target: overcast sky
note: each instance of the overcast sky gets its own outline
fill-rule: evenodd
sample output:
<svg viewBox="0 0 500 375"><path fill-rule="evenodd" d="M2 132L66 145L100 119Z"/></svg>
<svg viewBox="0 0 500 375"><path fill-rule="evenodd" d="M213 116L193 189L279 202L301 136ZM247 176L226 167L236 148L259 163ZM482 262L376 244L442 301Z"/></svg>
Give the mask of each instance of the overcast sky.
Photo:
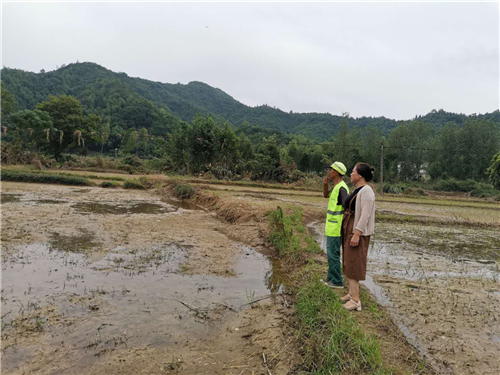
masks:
<svg viewBox="0 0 500 375"><path fill-rule="evenodd" d="M341 113L347 111L353 116L384 116L397 119L406 119L438 109L468 114L490 112L499 108L499 3L491 3L252 3L2 3L2 65L37 72L41 69L52 70L64 63L92 61L114 71L126 72L130 76L168 83L200 81L221 89L242 103L252 106L266 104L288 111Z"/></svg>

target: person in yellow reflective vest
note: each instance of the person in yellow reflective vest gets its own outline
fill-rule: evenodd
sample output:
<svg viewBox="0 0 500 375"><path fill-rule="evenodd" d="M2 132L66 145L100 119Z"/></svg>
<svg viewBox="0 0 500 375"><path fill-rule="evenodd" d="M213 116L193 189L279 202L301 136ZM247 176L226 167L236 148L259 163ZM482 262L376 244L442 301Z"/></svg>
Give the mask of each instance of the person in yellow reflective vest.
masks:
<svg viewBox="0 0 500 375"><path fill-rule="evenodd" d="M343 177L347 170L343 163L337 161L327 168L327 175L324 179L323 192L325 198L329 198L325 228L325 234L327 239L326 243L328 263L328 269L326 281L321 280L327 285L333 288L343 288L343 281L341 269L340 253L341 241L341 232L344 207L344 203L349 194L349 188L343 180ZM333 189L329 191L329 181L333 181Z"/></svg>

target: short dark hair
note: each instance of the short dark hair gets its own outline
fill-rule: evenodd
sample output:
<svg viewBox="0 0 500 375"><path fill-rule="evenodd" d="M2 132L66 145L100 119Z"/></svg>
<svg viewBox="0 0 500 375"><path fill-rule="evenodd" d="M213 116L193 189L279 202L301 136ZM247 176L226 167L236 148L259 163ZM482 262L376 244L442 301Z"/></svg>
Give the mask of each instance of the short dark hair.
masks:
<svg viewBox="0 0 500 375"><path fill-rule="evenodd" d="M361 176L368 182L372 180L375 169L375 168L366 163L357 163L355 167L356 167L357 173Z"/></svg>

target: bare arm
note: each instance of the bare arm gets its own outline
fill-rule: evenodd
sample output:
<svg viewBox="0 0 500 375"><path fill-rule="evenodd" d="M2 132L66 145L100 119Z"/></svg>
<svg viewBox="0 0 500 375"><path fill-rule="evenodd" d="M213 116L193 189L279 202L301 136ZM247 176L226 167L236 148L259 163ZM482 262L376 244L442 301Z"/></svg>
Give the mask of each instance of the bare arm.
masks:
<svg viewBox="0 0 500 375"><path fill-rule="evenodd" d="M329 187L329 181L328 177L325 177L324 179L323 192L324 198L328 198L330 194Z"/></svg>

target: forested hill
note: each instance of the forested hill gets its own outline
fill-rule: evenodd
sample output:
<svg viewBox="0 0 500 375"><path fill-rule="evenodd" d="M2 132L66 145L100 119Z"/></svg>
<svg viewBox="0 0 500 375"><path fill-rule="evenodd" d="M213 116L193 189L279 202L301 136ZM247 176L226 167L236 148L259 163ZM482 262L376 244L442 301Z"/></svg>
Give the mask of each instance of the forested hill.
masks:
<svg viewBox="0 0 500 375"><path fill-rule="evenodd" d="M239 102L221 90L200 82L191 82L187 85L155 82L139 78L133 78L124 73L115 73L95 63L73 63L50 72L31 73L16 69L3 68L1 78L5 89L14 95L16 102L15 110L33 109L36 104L47 99L48 95L72 95L81 102L86 112L100 115L105 122L110 122L112 126L118 125L124 128L135 127L145 127L157 132L165 132L172 128L177 121L176 116L190 123L198 113L206 115L210 114L220 121L228 120L237 127L246 121L255 126L291 134L299 134L315 140L323 140L331 138L339 129L341 117L325 113L289 113L266 105L255 107L249 107ZM386 135L401 122L383 117L350 118L350 125L362 128L374 124ZM441 110L418 117L425 122L429 122L438 128L451 120L460 125L467 117L462 114L449 113ZM500 120L499 111L481 116L493 119L498 123Z"/></svg>

